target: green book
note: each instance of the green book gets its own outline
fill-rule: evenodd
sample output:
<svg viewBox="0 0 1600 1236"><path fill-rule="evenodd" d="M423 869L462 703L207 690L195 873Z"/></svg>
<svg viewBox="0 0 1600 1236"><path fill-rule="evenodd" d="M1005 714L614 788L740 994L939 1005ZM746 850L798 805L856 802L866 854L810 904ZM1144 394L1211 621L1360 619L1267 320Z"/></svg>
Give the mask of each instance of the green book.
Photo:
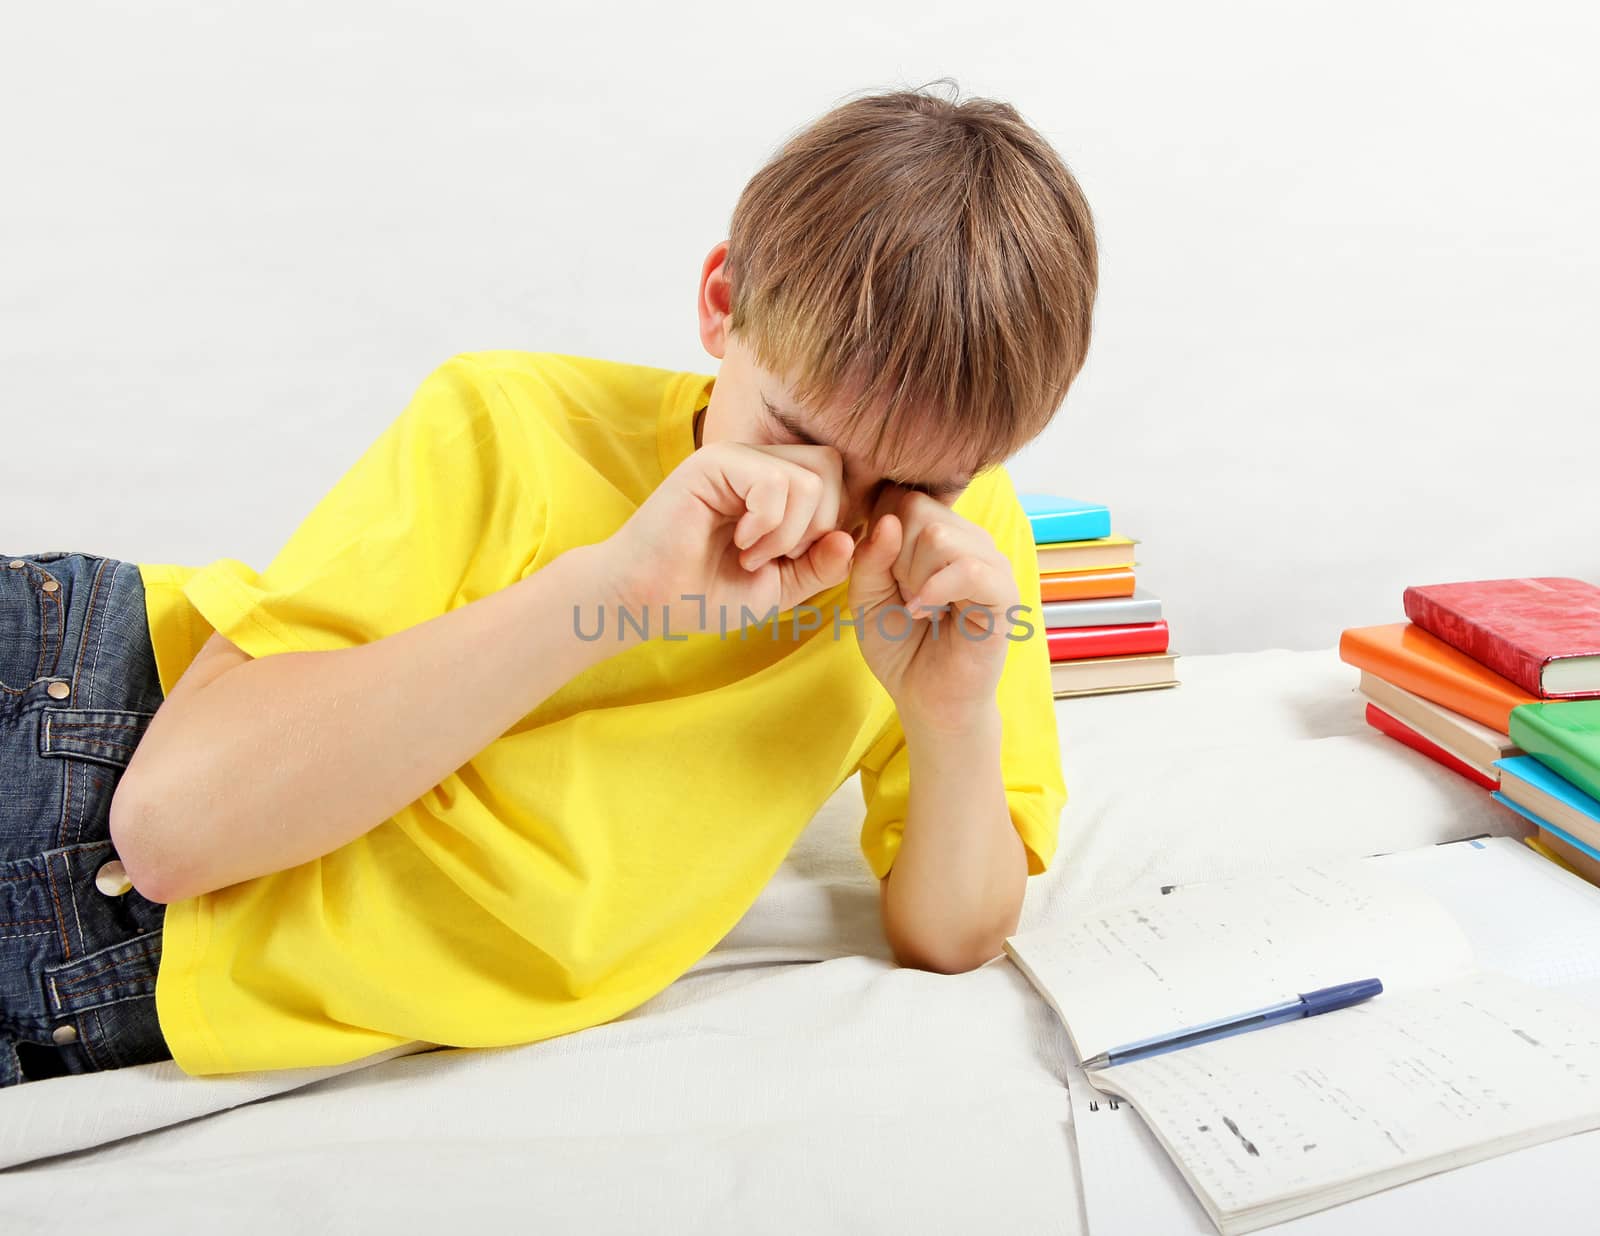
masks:
<svg viewBox="0 0 1600 1236"><path fill-rule="evenodd" d="M1600 699L1533 702L1517 706L1510 711L1509 737L1521 749L1592 797L1600 798Z"/></svg>

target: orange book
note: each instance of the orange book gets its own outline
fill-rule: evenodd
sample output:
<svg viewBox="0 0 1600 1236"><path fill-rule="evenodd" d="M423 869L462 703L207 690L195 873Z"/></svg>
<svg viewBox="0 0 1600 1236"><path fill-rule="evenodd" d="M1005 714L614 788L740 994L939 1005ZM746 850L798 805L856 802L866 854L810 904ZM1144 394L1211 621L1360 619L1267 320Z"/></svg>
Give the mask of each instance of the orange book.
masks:
<svg viewBox="0 0 1600 1236"><path fill-rule="evenodd" d="M1047 602L1132 596L1135 588L1135 574L1130 568L1106 570L1040 573L1041 601Z"/></svg>
<svg viewBox="0 0 1600 1236"><path fill-rule="evenodd" d="M1536 700L1519 687L1410 622L1346 629L1339 640L1339 657L1343 661L1435 703L1469 717L1503 734L1508 733L1511 709Z"/></svg>

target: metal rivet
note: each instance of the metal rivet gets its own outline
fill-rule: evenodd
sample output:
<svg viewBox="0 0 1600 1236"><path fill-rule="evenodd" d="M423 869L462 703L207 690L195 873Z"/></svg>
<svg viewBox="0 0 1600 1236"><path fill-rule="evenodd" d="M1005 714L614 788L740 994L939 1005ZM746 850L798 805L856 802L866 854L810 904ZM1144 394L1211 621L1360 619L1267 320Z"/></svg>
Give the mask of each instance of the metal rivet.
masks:
<svg viewBox="0 0 1600 1236"><path fill-rule="evenodd" d="M51 681L46 689L48 695L56 699L63 699L70 695L71 689L68 683L60 681Z"/></svg>
<svg viewBox="0 0 1600 1236"><path fill-rule="evenodd" d="M63 1024L58 1026L53 1030L51 1035L53 1042L57 1045L64 1045L76 1042L78 1035L75 1027L69 1024Z"/></svg>
<svg viewBox="0 0 1600 1236"><path fill-rule="evenodd" d="M9 569L21 569L26 565L23 559L13 559L8 563Z"/></svg>
<svg viewBox="0 0 1600 1236"><path fill-rule="evenodd" d="M55 593L59 588L59 583L53 579L45 581L41 586L42 591L49 593Z"/></svg>
<svg viewBox="0 0 1600 1236"><path fill-rule="evenodd" d="M105 895L113 897L122 895L131 890L132 884L126 873L124 865L118 860L111 860L102 865L98 870L95 877L95 883L98 890Z"/></svg>

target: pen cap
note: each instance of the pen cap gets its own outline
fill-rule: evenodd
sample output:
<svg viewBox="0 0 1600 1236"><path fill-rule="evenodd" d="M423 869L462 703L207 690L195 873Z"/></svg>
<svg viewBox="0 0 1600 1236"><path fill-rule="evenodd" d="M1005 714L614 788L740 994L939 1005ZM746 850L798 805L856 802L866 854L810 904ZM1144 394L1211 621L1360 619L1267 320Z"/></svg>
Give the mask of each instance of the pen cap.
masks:
<svg viewBox="0 0 1600 1236"><path fill-rule="evenodd" d="M1310 992L1300 994L1300 998L1306 1006L1305 1015L1309 1016L1342 1008L1368 999L1381 993L1383 988L1380 980L1373 978L1341 984Z"/></svg>

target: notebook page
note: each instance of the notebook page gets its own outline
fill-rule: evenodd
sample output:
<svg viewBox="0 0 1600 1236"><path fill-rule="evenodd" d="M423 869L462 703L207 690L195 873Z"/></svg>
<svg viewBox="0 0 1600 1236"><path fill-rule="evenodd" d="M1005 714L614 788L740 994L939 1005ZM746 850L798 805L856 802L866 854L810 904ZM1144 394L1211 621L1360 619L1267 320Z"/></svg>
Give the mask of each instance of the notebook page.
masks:
<svg viewBox="0 0 1600 1236"><path fill-rule="evenodd" d="M1215 1229L1188 1181L1130 1102L1119 1100L1092 1087L1085 1074L1072 1060L1062 1062L1072 1108L1074 1142L1087 1232L1099 1236L1214 1236Z"/></svg>
<svg viewBox="0 0 1600 1236"><path fill-rule="evenodd" d="M1253 876L1196 886L1096 910L1071 920L1009 938L1004 947L1062 1017L1082 1060L1113 1047L1279 1002L1304 991L1370 977L1382 979L1386 991L1444 980L1475 969L1471 949L1462 931L1437 901L1359 859L1287 872L1266 880Z"/></svg>
<svg viewBox="0 0 1600 1236"><path fill-rule="evenodd" d="M1365 860L1439 900L1464 930L1481 969L1500 971L1544 987L1600 982L1600 889L1535 853L1513 837L1490 837L1378 856Z"/></svg>
<svg viewBox="0 0 1600 1236"><path fill-rule="evenodd" d="M1593 1234L1593 1165L1600 1160L1600 1128L1491 1157L1454 1170L1434 1174L1292 1219L1273 1229L1273 1236L1421 1236L1428 1233L1450 1233L1454 1236ZM1094 1236L1215 1236L1217 1227L1173 1159L1129 1101L1112 1108L1113 1097L1091 1088L1084 1074L1068 1061L1064 1072L1072 1098L1074 1134L1087 1232Z"/></svg>
<svg viewBox="0 0 1600 1236"><path fill-rule="evenodd" d="M1345 1010L1102 1070L1095 1082L1128 1098L1160 1139L1214 1218L1232 1213L1248 1217L1226 1230L1245 1231L1499 1153L1600 1125L1600 1012L1502 974L1482 973L1439 986L1385 995Z"/></svg>

